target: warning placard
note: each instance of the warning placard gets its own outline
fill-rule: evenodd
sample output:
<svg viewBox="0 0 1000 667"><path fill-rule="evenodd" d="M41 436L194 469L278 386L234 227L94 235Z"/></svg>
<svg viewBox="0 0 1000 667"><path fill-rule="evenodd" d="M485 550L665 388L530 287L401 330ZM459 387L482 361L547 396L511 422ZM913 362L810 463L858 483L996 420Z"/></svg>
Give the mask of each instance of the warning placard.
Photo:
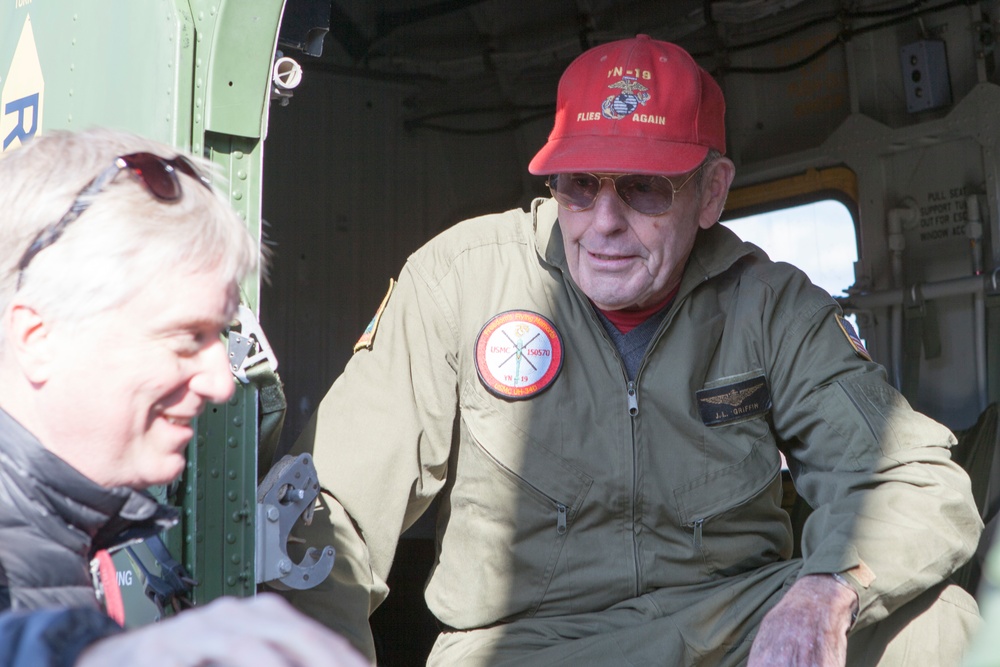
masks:
<svg viewBox="0 0 1000 667"><path fill-rule="evenodd" d="M969 186L927 192L919 207L919 219L917 224L916 237L920 242L933 242L955 237L966 237L967 206L966 199L974 190Z"/></svg>

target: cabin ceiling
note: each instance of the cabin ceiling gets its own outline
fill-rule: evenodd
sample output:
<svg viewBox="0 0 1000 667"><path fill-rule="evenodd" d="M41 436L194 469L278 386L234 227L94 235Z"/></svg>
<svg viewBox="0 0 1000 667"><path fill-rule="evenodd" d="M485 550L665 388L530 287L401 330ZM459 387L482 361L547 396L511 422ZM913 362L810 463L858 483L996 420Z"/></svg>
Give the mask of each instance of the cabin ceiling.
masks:
<svg viewBox="0 0 1000 667"><path fill-rule="evenodd" d="M759 36L759 30L780 30L784 13L792 25L807 13L830 12L832 2L787 0L287 0L285 18L290 27L292 14L321 16L329 10L329 29L318 57L302 56L304 70L320 70L342 76L377 80L413 88L407 100L410 128L425 127L465 134L479 134L507 130L553 112L558 77L573 58L594 45L643 33L685 46L711 71L720 47Z"/></svg>
<svg viewBox="0 0 1000 667"><path fill-rule="evenodd" d="M289 5L314 3L324 7L330 4L330 35L327 59L343 64L347 63L377 71L440 76L453 75L506 65L522 66L573 57L590 46L642 33L682 44L690 50L711 54L713 49L739 41L747 31L780 29L786 17L791 24L804 14L835 14L843 7L900 4L899 0L711 0L291 0Z"/></svg>
<svg viewBox="0 0 1000 667"><path fill-rule="evenodd" d="M408 66L433 68L439 62L456 66L463 60L477 60L531 53L557 54L568 49L578 52L580 48L641 32L677 39L704 27L703 0L512 0L382 0L378 2L360 2L356 0L333 0L331 8L331 45L356 62L363 62L374 67Z"/></svg>

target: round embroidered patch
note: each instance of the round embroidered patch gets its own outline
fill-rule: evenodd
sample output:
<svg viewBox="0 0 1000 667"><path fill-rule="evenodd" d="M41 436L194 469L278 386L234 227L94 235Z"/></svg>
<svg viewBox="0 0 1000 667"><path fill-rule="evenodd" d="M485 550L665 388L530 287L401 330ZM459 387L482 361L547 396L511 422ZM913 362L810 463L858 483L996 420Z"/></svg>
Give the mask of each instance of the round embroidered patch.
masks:
<svg viewBox="0 0 1000 667"><path fill-rule="evenodd" d="M514 310L497 314L485 324L478 336L475 349L475 361L479 378L489 391L500 397L516 400L527 399L543 391L551 385L560 372L563 359L563 347L560 335L552 323L541 315L530 311Z"/></svg>

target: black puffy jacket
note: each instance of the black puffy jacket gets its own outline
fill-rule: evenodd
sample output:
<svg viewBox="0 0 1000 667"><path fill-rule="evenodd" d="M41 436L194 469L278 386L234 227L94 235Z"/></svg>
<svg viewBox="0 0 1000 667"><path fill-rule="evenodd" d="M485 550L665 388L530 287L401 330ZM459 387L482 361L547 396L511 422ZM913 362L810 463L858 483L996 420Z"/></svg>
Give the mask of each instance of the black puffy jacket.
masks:
<svg viewBox="0 0 1000 667"><path fill-rule="evenodd" d="M94 593L89 564L95 552L155 534L177 523L176 510L159 504L149 494L126 487L104 488L93 482L43 447L29 431L0 409L0 667L27 665L38 667L72 664L81 650L98 639L121 629L102 613Z"/></svg>

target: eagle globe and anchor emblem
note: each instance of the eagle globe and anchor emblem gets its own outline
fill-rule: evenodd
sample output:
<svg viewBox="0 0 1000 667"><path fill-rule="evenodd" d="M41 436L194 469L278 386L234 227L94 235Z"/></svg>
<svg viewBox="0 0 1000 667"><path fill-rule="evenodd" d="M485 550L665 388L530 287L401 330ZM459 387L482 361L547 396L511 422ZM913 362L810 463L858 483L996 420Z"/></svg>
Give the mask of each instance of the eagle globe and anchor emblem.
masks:
<svg viewBox="0 0 1000 667"><path fill-rule="evenodd" d="M602 104L602 115L606 118L613 120L623 119L635 111L639 105L645 105L651 97L646 86L639 83L635 76L623 76L621 80L608 86L610 88L620 89L619 94L608 96Z"/></svg>

